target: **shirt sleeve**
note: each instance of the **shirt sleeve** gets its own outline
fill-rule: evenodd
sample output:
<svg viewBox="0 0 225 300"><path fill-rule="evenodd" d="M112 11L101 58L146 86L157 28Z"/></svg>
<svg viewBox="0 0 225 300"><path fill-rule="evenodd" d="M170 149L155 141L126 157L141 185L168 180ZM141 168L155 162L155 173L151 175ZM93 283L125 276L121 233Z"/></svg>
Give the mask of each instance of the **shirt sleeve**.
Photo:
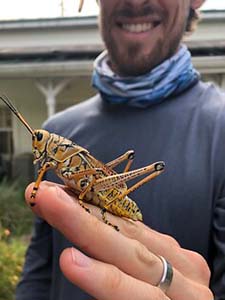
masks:
<svg viewBox="0 0 225 300"><path fill-rule="evenodd" d="M49 300L50 292L51 279L52 259L52 228L42 219L37 217L35 220L34 232L29 246L26 253L25 262L23 270L22 277L17 287L16 292L16 300Z"/></svg>
<svg viewBox="0 0 225 300"><path fill-rule="evenodd" d="M225 299L225 197L219 199L216 204L214 213L213 224L213 243L211 252L212 256L212 260L211 273L212 271L211 280L211 288L215 296L215 300L221 300Z"/></svg>

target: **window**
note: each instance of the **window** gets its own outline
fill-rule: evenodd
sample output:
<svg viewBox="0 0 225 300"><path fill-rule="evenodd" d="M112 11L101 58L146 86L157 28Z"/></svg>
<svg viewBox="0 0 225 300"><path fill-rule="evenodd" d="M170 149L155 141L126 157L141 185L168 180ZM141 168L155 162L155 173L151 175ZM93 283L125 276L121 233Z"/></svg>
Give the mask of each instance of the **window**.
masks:
<svg viewBox="0 0 225 300"><path fill-rule="evenodd" d="M11 172L11 163L13 151L13 146L12 125L12 116L10 111L6 107L0 106L0 179L5 175L9 175Z"/></svg>
<svg viewBox="0 0 225 300"><path fill-rule="evenodd" d="M4 107L0 107L0 156L6 156L8 159L12 154L13 150L12 133L12 118L11 113L8 109Z"/></svg>

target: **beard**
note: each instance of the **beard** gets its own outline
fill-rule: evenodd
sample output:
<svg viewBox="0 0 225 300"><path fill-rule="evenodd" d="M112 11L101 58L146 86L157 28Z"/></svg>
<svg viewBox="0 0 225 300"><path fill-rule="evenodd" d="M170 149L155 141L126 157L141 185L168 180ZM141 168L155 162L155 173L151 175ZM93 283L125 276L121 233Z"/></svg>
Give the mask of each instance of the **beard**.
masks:
<svg viewBox="0 0 225 300"><path fill-rule="evenodd" d="M129 7L124 8L119 11L115 11L112 15L105 17L101 14L100 15L99 23L100 31L108 53L110 65L114 72L121 76L139 76L148 73L155 67L171 56L174 55L179 47L181 40L185 31L186 23L182 24L172 36L159 37L152 42L150 35L149 38L149 46L147 39L145 43L135 40L127 42L122 39L120 40L114 32L115 26L115 21L118 16L127 16L131 18L133 17L142 16L149 14L159 15L163 21L169 17L165 13L158 8L148 6L149 8L144 7L138 11L132 11ZM163 27L162 24L159 26Z"/></svg>
<svg viewBox="0 0 225 300"><path fill-rule="evenodd" d="M152 52L149 54L142 54L142 45L134 42L133 44L126 47L122 53L118 50L117 44L116 40L114 43L111 38L110 42L105 41L106 47L108 51L110 65L119 75L124 76L139 76L147 73L160 63L157 50ZM161 47L159 44L157 48Z"/></svg>

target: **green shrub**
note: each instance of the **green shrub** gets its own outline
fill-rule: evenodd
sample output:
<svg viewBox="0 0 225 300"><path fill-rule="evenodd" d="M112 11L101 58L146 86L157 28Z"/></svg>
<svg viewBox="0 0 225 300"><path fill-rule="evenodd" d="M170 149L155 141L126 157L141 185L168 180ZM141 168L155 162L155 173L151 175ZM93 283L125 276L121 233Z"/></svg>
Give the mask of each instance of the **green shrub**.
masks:
<svg viewBox="0 0 225 300"><path fill-rule="evenodd" d="M20 184L19 181L15 182L4 180L0 182L0 300L14 300L15 289L20 277L24 260L24 257L28 242L33 220L33 215L29 208L26 205L24 199L24 192L25 186Z"/></svg>
<svg viewBox="0 0 225 300"><path fill-rule="evenodd" d="M8 229L11 233L13 235L17 236L26 234L30 233L33 217L33 215L29 208L26 205L24 199L24 187L18 182L11 182L4 180L0 183L0 227Z"/></svg>
<svg viewBox="0 0 225 300"><path fill-rule="evenodd" d="M22 239L16 238L10 239L5 237L3 240L3 236L0 242L0 300L10 300L14 299L15 289L20 277L24 260L24 255L27 247L26 243Z"/></svg>

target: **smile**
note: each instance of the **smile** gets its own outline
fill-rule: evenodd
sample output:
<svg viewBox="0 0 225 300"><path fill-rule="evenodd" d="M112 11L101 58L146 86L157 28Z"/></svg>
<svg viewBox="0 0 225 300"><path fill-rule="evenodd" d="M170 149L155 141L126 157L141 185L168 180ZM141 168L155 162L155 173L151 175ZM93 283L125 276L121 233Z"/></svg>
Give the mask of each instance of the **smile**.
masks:
<svg viewBox="0 0 225 300"><path fill-rule="evenodd" d="M121 27L125 30L132 33L139 33L146 32L150 30L154 27L153 23L141 23L137 24L122 24Z"/></svg>

